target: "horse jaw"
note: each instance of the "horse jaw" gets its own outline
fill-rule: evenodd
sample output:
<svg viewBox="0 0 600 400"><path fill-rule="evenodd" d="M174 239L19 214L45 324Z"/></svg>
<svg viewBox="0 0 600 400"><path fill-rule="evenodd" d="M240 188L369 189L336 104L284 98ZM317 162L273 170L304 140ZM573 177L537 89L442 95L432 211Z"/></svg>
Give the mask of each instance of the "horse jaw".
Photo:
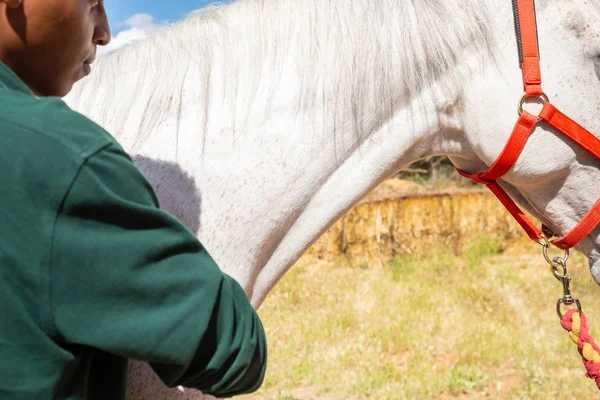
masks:
<svg viewBox="0 0 600 400"><path fill-rule="evenodd" d="M600 163L557 131L542 122L537 125L513 168L499 181L516 202L559 235L567 234L583 217L600 197ZM546 1L538 10L538 26L543 88L553 104L571 118L597 136L600 132L600 122L597 118L597 112L600 108L600 64L597 60L600 53L600 45L595 44L600 33L600 12L583 1L566 2ZM516 42L504 41L497 58L503 63L472 79L466 95L466 133L477 157L468 160L452 159L459 168L472 172L485 171L496 159L504 147L517 119L517 104L522 91L522 80L517 61ZM598 227L575 247L588 258L591 276L600 286L600 227ZM510 37L514 35L512 27L505 24L502 36ZM536 114L541 106L530 104L525 109ZM482 98L480 93L488 93L488 97ZM548 60L562 60L558 64ZM503 25L498 21L498 29Z"/></svg>
<svg viewBox="0 0 600 400"><path fill-rule="evenodd" d="M571 3L557 2L548 9L549 17L561 22L560 27L565 30L554 39L549 36L544 50L549 57L561 59L562 69L554 63L542 64L545 87L552 88L551 101L564 113L598 137L600 133L600 120L596 117L600 106L600 46L597 41L600 34L600 10L598 2L579 0ZM565 205L561 212L572 210L567 221L559 216L560 233L564 234L573 228L600 198L600 162L576 145L562 138L561 134L553 132L560 142L553 146L554 154L546 154L546 158L552 160L556 157L568 158L567 163L569 174L556 201ZM600 285L600 225L596 227L577 247L588 259L590 272L596 284ZM550 36L556 33L553 29L543 34ZM567 53L567 57L561 57L560 52ZM558 53L551 56L552 50ZM545 40L540 36L540 42Z"/></svg>

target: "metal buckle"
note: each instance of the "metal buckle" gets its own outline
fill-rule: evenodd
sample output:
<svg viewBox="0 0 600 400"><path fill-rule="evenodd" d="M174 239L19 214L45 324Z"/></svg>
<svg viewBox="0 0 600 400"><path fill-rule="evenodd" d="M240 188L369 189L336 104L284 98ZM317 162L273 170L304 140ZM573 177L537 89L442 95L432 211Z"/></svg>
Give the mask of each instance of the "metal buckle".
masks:
<svg viewBox="0 0 600 400"><path fill-rule="evenodd" d="M523 94L520 99L518 105L518 112L519 116L522 115L523 111L523 105L526 99L530 98L534 98L537 97L542 99L544 104L545 103L549 102L549 99L547 95L543 92L538 96L527 96L527 93L523 93ZM540 119L539 115L537 121L541 121L541 117Z"/></svg>

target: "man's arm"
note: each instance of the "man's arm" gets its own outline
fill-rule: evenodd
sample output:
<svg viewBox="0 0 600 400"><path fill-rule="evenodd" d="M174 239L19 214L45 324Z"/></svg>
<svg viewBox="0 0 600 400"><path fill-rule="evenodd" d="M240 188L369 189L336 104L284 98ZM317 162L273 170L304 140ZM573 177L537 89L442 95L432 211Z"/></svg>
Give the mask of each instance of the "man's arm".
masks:
<svg viewBox="0 0 600 400"><path fill-rule="evenodd" d="M174 217L158 208L155 195L146 179L118 146L112 144L88 159L75 178L59 212L55 226L50 275L51 307L57 332L66 342L93 347L124 357L148 361L168 386L182 385L220 396L231 396L256 390L262 382L266 366L266 343L262 324L239 284L221 271L194 235Z"/></svg>

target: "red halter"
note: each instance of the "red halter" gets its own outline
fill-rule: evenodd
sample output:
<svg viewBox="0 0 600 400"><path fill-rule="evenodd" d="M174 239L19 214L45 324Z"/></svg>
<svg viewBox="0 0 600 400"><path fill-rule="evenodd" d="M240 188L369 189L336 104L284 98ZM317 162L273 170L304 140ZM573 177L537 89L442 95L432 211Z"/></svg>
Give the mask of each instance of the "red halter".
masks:
<svg viewBox="0 0 600 400"><path fill-rule="evenodd" d="M600 140L561 112L550 103L546 95L542 92L537 31L534 0L513 0L515 24L519 48L519 52L525 92L522 97L519 104L519 117L515 127L504 148L494 163L485 173L469 173L457 169L460 174L478 183L486 185L502 203L526 232L530 238L536 240L545 239L546 235L526 216L496 181L508 171L514 165L526 143L529 136L538 121L542 120L551 125L600 161ZM568 233L562 237L549 240L553 244L562 249L568 249L574 246L591 232L600 223L600 198L577 225ZM537 117L522 109L523 101L529 97L541 97L544 101L543 108Z"/></svg>

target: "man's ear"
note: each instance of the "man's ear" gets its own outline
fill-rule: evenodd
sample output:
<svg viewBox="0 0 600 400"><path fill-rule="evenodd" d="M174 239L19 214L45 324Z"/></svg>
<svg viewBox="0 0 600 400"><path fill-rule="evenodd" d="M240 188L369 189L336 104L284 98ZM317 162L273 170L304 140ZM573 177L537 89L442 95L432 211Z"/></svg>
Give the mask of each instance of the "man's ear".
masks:
<svg viewBox="0 0 600 400"><path fill-rule="evenodd" d="M6 4L8 8L17 8L21 6L22 4L22 0L0 0L0 3L4 3Z"/></svg>

